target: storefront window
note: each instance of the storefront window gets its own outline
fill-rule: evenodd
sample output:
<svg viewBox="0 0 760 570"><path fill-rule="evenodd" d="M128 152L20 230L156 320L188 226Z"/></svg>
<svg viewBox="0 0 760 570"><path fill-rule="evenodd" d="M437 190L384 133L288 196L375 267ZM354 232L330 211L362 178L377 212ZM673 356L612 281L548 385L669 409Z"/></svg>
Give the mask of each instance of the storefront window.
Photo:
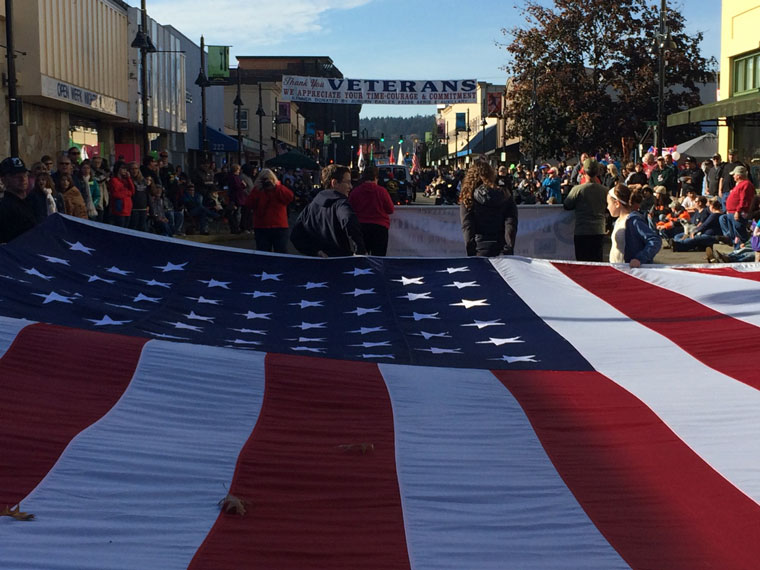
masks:
<svg viewBox="0 0 760 570"><path fill-rule="evenodd" d="M760 87L760 53L756 53L751 55L739 58L734 61L734 84L733 95L739 95L756 89Z"/></svg>

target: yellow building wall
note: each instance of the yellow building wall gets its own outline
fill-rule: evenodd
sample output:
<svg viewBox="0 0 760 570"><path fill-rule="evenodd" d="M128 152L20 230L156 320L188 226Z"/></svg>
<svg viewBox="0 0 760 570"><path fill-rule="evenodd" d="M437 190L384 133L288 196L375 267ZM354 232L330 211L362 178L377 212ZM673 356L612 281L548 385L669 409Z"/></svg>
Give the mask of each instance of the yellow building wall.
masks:
<svg viewBox="0 0 760 570"><path fill-rule="evenodd" d="M732 95L733 73L733 59L737 56L750 52L758 50L760 46L760 2L756 0L722 0L721 48L720 65L720 100L724 100ZM725 160L729 148L733 143L730 130L726 125L718 128L719 144L719 152Z"/></svg>

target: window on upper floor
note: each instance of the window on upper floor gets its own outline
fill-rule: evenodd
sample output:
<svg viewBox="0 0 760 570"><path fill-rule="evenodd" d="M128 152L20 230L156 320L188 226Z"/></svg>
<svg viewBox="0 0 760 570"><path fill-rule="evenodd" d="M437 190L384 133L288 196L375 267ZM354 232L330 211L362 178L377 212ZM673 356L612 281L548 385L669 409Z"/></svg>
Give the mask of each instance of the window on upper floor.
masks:
<svg viewBox="0 0 760 570"><path fill-rule="evenodd" d="M248 109L240 109L240 123L241 123L240 127L241 131L248 131ZM237 128L237 121L238 109L236 106L234 109L234 128Z"/></svg>
<svg viewBox="0 0 760 570"><path fill-rule="evenodd" d="M732 94L739 95L760 88L760 52L752 54L735 59L733 64L734 78Z"/></svg>

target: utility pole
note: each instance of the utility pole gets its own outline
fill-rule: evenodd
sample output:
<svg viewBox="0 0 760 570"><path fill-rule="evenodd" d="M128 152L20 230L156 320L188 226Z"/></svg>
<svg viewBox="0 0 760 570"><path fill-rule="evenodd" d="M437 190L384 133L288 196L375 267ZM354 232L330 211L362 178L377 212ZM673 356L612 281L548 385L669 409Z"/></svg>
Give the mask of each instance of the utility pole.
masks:
<svg viewBox="0 0 760 570"><path fill-rule="evenodd" d="M148 155L150 147L148 128L148 84L147 61L147 49L143 48L140 51L141 62L142 118L142 138L143 156ZM147 21L148 23L146 4L146 0L142 0L141 5L141 24L143 32L147 35Z"/></svg>
<svg viewBox="0 0 760 570"><path fill-rule="evenodd" d="M13 0L5 0L6 36L6 50L8 77L9 121L10 157L19 157L18 129L19 109L17 97L16 82L15 55L15 49L13 31Z"/></svg>
<svg viewBox="0 0 760 570"><path fill-rule="evenodd" d="M262 102L262 86L260 81L258 84L259 98L258 107L256 113L259 118L259 168L263 168L264 166L263 132L263 118L265 115Z"/></svg>
<svg viewBox="0 0 760 570"><path fill-rule="evenodd" d="M201 86L202 114L202 150L205 158L208 158L207 120L206 89L208 81L206 78L205 42L203 36L201 36L200 46L201 68L201 72L205 80Z"/></svg>

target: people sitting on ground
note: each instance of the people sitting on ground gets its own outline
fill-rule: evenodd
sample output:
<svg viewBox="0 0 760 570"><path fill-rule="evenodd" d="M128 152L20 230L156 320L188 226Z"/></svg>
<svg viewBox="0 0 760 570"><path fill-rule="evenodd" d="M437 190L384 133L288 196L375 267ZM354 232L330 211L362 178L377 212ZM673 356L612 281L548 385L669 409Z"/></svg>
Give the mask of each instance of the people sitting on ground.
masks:
<svg viewBox="0 0 760 570"><path fill-rule="evenodd" d="M665 239L671 239L677 234L683 232L683 224L690 222L690 216L681 204L676 203L668 214L666 214L665 219L656 223L656 229L660 236Z"/></svg>
<svg viewBox="0 0 760 570"><path fill-rule="evenodd" d="M648 217L655 203L654 193L652 188L648 184L644 184L638 188L641 191L642 197L642 201L640 207L640 211ZM629 186L633 190L637 188L632 188Z"/></svg>
<svg viewBox="0 0 760 570"><path fill-rule="evenodd" d="M687 183L682 190L685 195L681 200L681 204L688 213L692 216L697 210L697 194L696 190Z"/></svg>
<svg viewBox="0 0 760 570"><path fill-rule="evenodd" d="M667 190L664 186L656 186L654 189L654 203L648 214L650 226L655 230L657 222L665 220L667 215L670 213L672 200Z"/></svg>
<svg viewBox="0 0 760 570"><path fill-rule="evenodd" d="M186 213L186 221L192 222L192 228L188 228L188 233L194 233L198 232L202 235L209 235L209 219L216 219L221 215L204 207L204 200L202 195L197 192L194 184L188 183L185 187L183 195L183 203Z"/></svg>
<svg viewBox="0 0 760 570"><path fill-rule="evenodd" d="M494 169L484 160L476 160L467 171L462 184L460 216L466 252L468 256L492 257L502 255L512 255L514 251L518 222L517 206L508 188L496 186Z"/></svg>
<svg viewBox="0 0 760 570"><path fill-rule="evenodd" d="M716 197L709 199L708 204L709 213L689 234L683 233L675 236L670 245L674 252L682 252L699 250L703 250L719 241L722 236L719 222L722 212L722 205L720 199ZM699 199L706 200L706 197L700 195Z"/></svg>
<svg viewBox="0 0 760 570"><path fill-rule="evenodd" d="M629 263L630 268L637 268L643 264L652 263L662 244L660 236L651 229L645 216L640 212L639 208L642 198L640 190L631 190L626 186L619 184L607 192L607 207L611 216L617 219L614 225L611 236L612 242L609 259L609 263Z"/></svg>

